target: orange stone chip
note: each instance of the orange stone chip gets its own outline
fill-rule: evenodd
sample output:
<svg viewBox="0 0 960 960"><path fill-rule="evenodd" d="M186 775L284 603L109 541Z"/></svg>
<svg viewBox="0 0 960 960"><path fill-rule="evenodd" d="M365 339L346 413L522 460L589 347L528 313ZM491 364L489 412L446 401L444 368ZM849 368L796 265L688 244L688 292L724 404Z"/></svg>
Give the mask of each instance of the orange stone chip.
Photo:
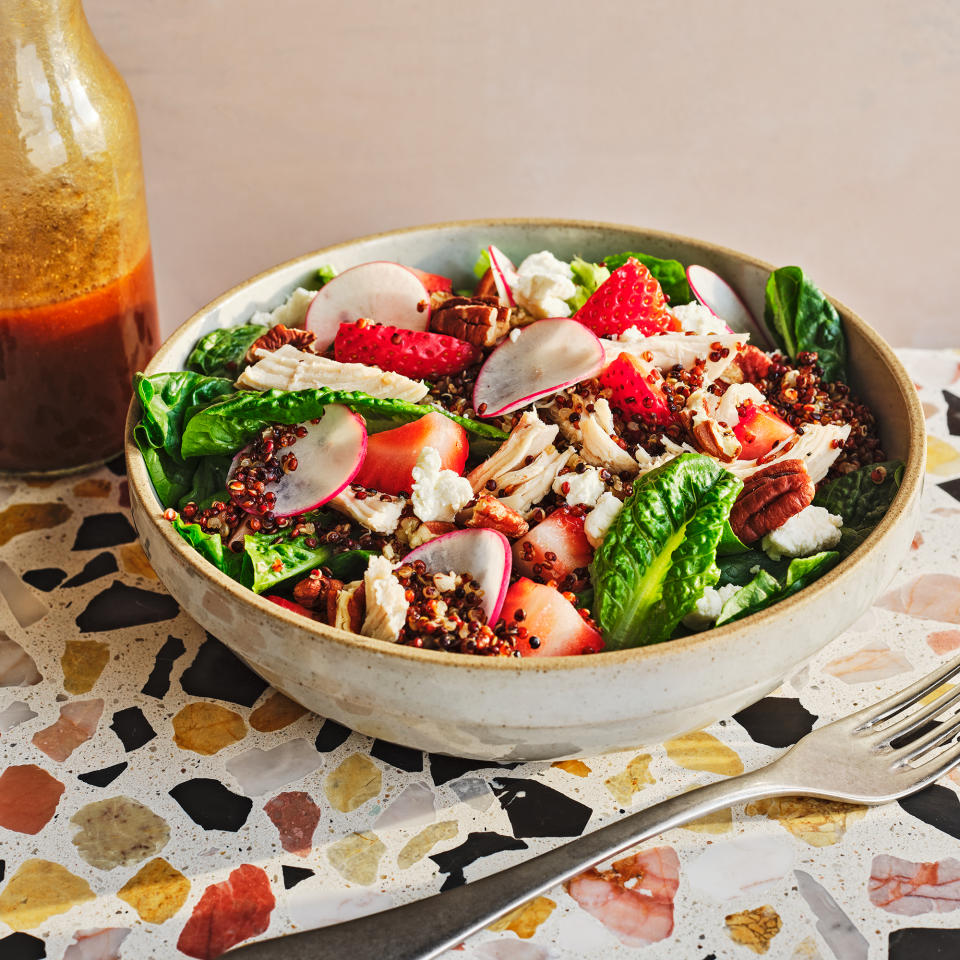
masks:
<svg viewBox="0 0 960 960"><path fill-rule="evenodd" d="M177 913L186 901L191 885L190 880L160 856L145 864L119 891L117 896L132 906L144 922L161 924Z"/></svg>
<svg viewBox="0 0 960 960"><path fill-rule="evenodd" d="M281 693L277 692L272 695L260 706L251 713L249 722L252 727L261 732L273 732L284 728L306 714L307 710Z"/></svg>
<svg viewBox="0 0 960 960"><path fill-rule="evenodd" d="M0 774L0 826L13 831L26 834L36 834L48 823L53 816L65 788L63 784L37 765L10 766Z"/></svg>
<svg viewBox="0 0 960 960"><path fill-rule="evenodd" d="M95 899L95 895L87 882L56 863L41 859L31 859L24 862L10 879L0 895L0 919L16 931L32 929L40 926L51 916L66 912L76 905Z"/></svg>

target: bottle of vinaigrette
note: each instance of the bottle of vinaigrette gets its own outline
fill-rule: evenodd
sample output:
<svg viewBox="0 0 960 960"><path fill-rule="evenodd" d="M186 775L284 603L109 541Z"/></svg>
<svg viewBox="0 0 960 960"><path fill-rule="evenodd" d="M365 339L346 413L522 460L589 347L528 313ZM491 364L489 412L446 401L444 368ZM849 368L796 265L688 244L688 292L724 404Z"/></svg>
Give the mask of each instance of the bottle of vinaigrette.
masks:
<svg viewBox="0 0 960 960"><path fill-rule="evenodd" d="M80 0L0 0L0 474L41 473L70 471L107 460L122 450L124 421L131 394L131 374L145 365L158 344L157 314L136 113L126 85L98 45L86 21Z"/></svg>

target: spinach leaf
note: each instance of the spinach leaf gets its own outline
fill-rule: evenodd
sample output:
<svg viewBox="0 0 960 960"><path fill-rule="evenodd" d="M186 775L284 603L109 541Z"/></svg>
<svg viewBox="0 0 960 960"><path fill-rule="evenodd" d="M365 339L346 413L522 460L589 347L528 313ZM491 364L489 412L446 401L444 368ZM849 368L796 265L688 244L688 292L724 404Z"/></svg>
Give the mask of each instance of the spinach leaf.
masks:
<svg viewBox="0 0 960 960"><path fill-rule="evenodd" d="M252 343L265 333L268 328L262 325L251 324L214 330L200 339L189 356L186 365L188 369L210 376L221 376L235 379L240 371L245 356Z"/></svg>
<svg viewBox="0 0 960 960"><path fill-rule="evenodd" d="M570 265L577 292L567 302L573 312L577 311L595 290L610 277L610 270L605 266L591 263L575 256Z"/></svg>
<svg viewBox="0 0 960 960"><path fill-rule="evenodd" d="M659 283L670 305L674 306L691 302L694 298L687 280L684 266L678 260L657 258L651 255L633 252L628 252L606 257L603 264L612 271L622 266L631 256L645 265L653 276Z"/></svg>
<svg viewBox="0 0 960 960"><path fill-rule="evenodd" d="M791 559L786 566L786 570L778 579L767 569L761 568L752 579L735 594L726 601L716 622L718 626L757 612L801 590L832 568L841 559L837 551L825 551L809 557Z"/></svg>
<svg viewBox="0 0 960 960"><path fill-rule="evenodd" d="M206 559L223 572L235 580L240 580L242 560L242 555L235 553L227 548L219 534L209 534L202 529L199 524L184 522L178 515L172 522L174 529Z"/></svg>
<svg viewBox="0 0 960 960"><path fill-rule="evenodd" d="M206 509L215 500L227 501L230 497L226 490L226 480L232 461L231 454L219 456L200 457L186 461L186 466L194 468L189 488L177 500L177 508L181 509L188 502L195 502L200 509Z"/></svg>
<svg viewBox="0 0 960 960"><path fill-rule="evenodd" d="M145 431L139 423L134 429L134 439L143 457L145 465L158 498L164 508L176 506L192 487L196 463L192 461L184 461L179 455L167 453L162 447L156 448L150 444Z"/></svg>
<svg viewBox="0 0 960 960"><path fill-rule="evenodd" d="M714 559L723 526L743 483L710 458L697 454L684 454L636 480L634 489L594 557L591 573L596 595L592 610L610 649L656 643L667 639L707 586L715 584L720 574Z"/></svg>
<svg viewBox="0 0 960 960"><path fill-rule="evenodd" d="M261 593L290 578L325 565L333 552L333 547L326 543L319 543L313 548L307 546L303 537L285 537L278 543L273 542L278 538L276 533L248 533L243 539L243 568L239 579L255 593Z"/></svg>
<svg viewBox="0 0 960 960"><path fill-rule="evenodd" d="M336 578L346 582L361 579L368 565L369 558L377 554L366 550L356 549L342 552L338 554L324 564Z"/></svg>
<svg viewBox="0 0 960 960"><path fill-rule="evenodd" d="M320 388L300 391L271 390L262 392L242 391L201 410L187 422L182 441L182 456L190 456L234 453L271 423L294 424L321 417L326 404L340 403L362 413L368 412L403 423L418 419L434 410L459 423L470 433L502 440L508 435L492 425L464 418L432 405L421 405L393 399L379 399L358 391L337 391Z"/></svg>
<svg viewBox="0 0 960 960"><path fill-rule="evenodd" d="M748 549L742 553L721 555L718 545L717 562L720 572L717 586L721 587L732 583L741 586L747 585L759 570L764 570L778 578L784 576L789 562L785 560L773 561L763 551L753 548Z"/></svg>
<svg viewBox="0 0 960 960"><path fill-rule="evenodd" d="M778 346L794 359L802 351L816 352L826 381L846 381L846 340L838 313L819 288L807 278L798 266L786 266L773 271L766 285L764 321Z"/></svg>
<svg viewBox="0 0 960 960"><path fill-rule="evenodd" d="M846 557L861 544L884 516L898 491L902 480L904 465L900 460L870 464L820 487L812 503L844 518L838 549L842 557ZM873 479L873 474L879 467L883 470L883 478L878 482Z"/></svg>

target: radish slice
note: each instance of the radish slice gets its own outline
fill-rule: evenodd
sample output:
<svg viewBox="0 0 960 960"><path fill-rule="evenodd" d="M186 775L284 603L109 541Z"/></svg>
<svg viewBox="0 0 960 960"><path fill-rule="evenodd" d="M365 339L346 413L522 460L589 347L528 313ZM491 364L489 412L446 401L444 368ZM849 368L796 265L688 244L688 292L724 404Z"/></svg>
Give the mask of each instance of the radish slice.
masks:
<svg viewBox="0 0 960 960"><path fill-rule="evenodd" d="M604 366L604 352L601 342L591 330L573 319L558 318L540 320L520 330L515 339L513 334L491 353L479 372L473 394L473 407L483 417L500 416L527 405L537 398L554 393L596 375Z"/></svg>
<svg viewBox="0 0 960 960"><path fill-rule="evenodd" d="M427 330L430 312L430 296L423 283L411 269L396 263L385 261L373 261L348 269L323 286L311 302L305 317L304 327L315 334L316 339L313 345L316 352L323 352L333 341L341 323L352 323L362 318L389 325L415 330Z"/></svg>
<svg viewBox="0 0 960 960"><path fill-rule="evenodd" d="M492 274L497 291L500 300L512 306L516 306L516 301L511 290L517 281L517 273L516 268L510 259L501 251L491 244L487 249L490 261Z"/></svg>
<svg viewBox="0 0 960 960"><path fill-rule="evenodd" d="M267 594L263 598L289 611L306 617L312 619L316 619L310 610L297 603L277 595Z"/></svg>
<svg viewBox="0 0 960 960"><path fill-rule="evenodd" d="M689 265L685 271L689 285L698 302L707 307L713 314L726 323L732 332L746 332L761 343L771 347L769 339L761 326L739 296L730 285L714 272L700 265Z"/></svg>
<svg viewBox="0 0 960 960"><path fill-rule="evenodd" d="M429 573L470 574L484 590L482 607L488 623L494 623L498 617L509 586L512 563L511 545L504 535L491 529L477 528L453 531L435 538L416 548L404 557L403 563L411 563L417 560L423 561Z"/></svg>
<svg viewBox="0 0 960 960"><path fill-rule="evenodd" d="M452 279L425 271L410 266L406 267L423 283L424 287L428 293L441 292L452 293Z"/></svg>
<svg viewBox="0 0 960 960"><path fill-rule="evenodd" d="M268 487L277 497L272 513L277 517L294 516L315 508L329 501L344 490L358 473L366 454L367 436L363 419L343 405L332 404L325 407L323 415L319 422L303 424L308 433L287 450L297 458L297 469L284 474L280 481ZM228 484L246 451L242 451L234 458L227 480Z"/></svg>

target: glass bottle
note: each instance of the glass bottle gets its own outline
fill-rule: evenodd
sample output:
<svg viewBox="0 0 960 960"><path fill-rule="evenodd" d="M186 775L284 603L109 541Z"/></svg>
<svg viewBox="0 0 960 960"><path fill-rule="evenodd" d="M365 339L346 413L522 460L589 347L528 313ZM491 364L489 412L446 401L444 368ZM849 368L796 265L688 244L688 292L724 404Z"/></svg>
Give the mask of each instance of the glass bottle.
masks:
<svg viewBox="0 0 960 960"><path fill-rule="evenodd" d="M99 46L85 18L80 0L0 0L0 473L62 472L105 461L122 450L124 417L131 396L131 374L144 366L158 345L157 315L136 111L125 83Z"/></svg>

